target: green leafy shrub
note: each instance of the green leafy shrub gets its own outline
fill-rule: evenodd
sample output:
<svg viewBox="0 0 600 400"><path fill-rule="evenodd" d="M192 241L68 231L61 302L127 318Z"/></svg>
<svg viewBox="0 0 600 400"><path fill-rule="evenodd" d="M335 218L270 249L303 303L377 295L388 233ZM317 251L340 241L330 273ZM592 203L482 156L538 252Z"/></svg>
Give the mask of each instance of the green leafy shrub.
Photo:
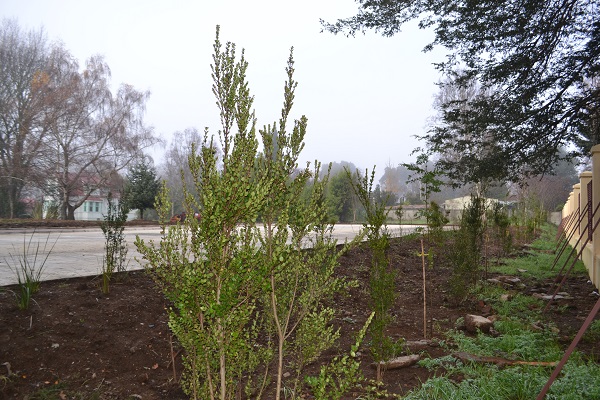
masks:
<svg viewBox="0 0 600 400"><path fill-rule="evenodd" d="M498 258L505 257L511 252L513 244L513 236L510 230L510 218L506 209L500 202L495 202L488 214L488 220L492 222L493 236L495 240L499 243L502 250L498 255Z"/></svg>
<svg viewBox="0 0 600 400"><path fill-rule="evenodd" d="M306 381L313 391L315 398L322 400L330 399L335 400L341 399L346 393L364 379L360 367L360 363L357 359L357 352L366 334L368 328L374 317L374 313L371 313L365 324L359 332L357 336L355 344L352 345L349 355L335 357L330 364L321 367L319 375L314 377L307 377Z"/></svg>
<svg viewBox="0 0 600 400"><path fill-rule="evenodd" d="M388 258L389 238L386 223L388 212L385 201L375 201L373 194L373 185L375 173L373 168L370 178L366 172L363 177L357 172L354 180L350 171L346 170L348 178L352 183L356 195L363 207L366 215L366 223L363 224L366 235L368 245L371 250L371 264L369 282L371 302L371 308L374 313L374 317L370 328L371 339L369 348L374 360L377 364L377 379L381 380L382 376L381 361L385 361L395 356L402 349L402 343L391 339L386 334L386 330L392 321L392 316L390 311L395 299L395 273L390 267Z"/></svg>
<svg viewBox="0 0 600 400"><path fill-rule="evenodd" d="M481 259L481 252L483 241L483 234L485 227L483 219L485 214L485 199L477 196L471 196L471 202L464 208L461 218L460 228L455 234L455 242L449 254L453 269L451 277L449 282L451 295L456 302L464 300L474 285L479 279L479 275Z"/></svg>
<svg viewBox="0 0 600 400"><path fill-rule="evenodd" d="M181 383L185 392L195 399L240 398L244 393L248 398L258 399L274 388L267 398L279 399L284 392L298 397L303 390L302 371L306 365L334 343L340 333L330 325L335 310L323 306L324 301L347 284L333 274L338 258L351 244L337 250L327 219L324 191L327 177L319 179L319 164L312 173L308 168L298 169L297 162L303 143L307 121L305 117L295 121L291 132L287 132L287 120L292 106L296 84L293 78L293 56L288 60L283 109L279 122L260 131L265 152L260 153L250 92L245 78L247 65L243 55L238 60L234 43L220 43L218 27L213 58L213 88L222 122L219 138L223 152L216 152L214 140L206 131L200 147L193 146L188 162L193 180L192 186L184 186L186 212L201 211L202 219L191 218L168 227L170 203L168 188L163 184L155 205L162 228L160 243L146 243L136 239L136 246L147 262L146 269L173 304L169 312L169 325L185 351L184 360L185 369ZM268 385L273 374L276 378L275 386Z"/></svg>
<svg viewBox="0 0 600 400"><path fill-rule="evenodd" d="M114 272L123 272L126 268L126 257L128 251L124 234L125 224L127 220L128 209L120 202L115 202L110 192L107 197L108 203L108 209L103 221L100 226L105 238L105 254L102 267L102 292L107 295L110 290L110 281Z"/></svg>

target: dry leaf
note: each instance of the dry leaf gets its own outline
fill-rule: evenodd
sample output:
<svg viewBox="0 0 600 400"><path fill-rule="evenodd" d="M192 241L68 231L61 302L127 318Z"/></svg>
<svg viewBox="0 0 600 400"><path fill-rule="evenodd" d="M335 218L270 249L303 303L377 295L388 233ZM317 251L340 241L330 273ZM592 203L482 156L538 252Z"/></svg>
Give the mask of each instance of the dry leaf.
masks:
<svg viewBox="0 0 600 400"><path fill-rule="evenodd" d="M153 369L157 369L158 367L158 363L157 363L153 365L152 368Z"/></svg>

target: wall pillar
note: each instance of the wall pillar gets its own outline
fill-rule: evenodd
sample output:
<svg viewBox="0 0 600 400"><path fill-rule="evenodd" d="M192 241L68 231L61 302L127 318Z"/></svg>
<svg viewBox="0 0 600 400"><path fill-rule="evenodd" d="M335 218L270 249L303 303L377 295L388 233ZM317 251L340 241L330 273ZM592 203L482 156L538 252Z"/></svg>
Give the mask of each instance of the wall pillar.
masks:
<svg viewBox="0 0 600 400"><path fill-rule="evenodd" d="M600 200L600 145L596 145L591 148L592 158L592 196L593 212ZM596 287L597 289L600 284L600 267L599 262L600 258L600 229L596 229L592 236L593 243L599 244L598 246L594 246L593 251L593 261L590 266L589 270L590 278ZM597 212L593 219L594 226L600 217L600 212Z"/></svg>
<svg viewBox="0 0 600 400"><path fill-rule="evenodd" d="M580 183L576 183L578 184L573 185L573 200L574 200L573 204L574 208L573 212L574 218L573 227L574 233L571 237L570 243L573 247L577 247L575 251L580 251L580 247L576 245L581 233L579 221L581 218L581 213L582 211L580 207L581 201L581 187Z"/></svg>
<svg viewBox="0 0 600 400"><path fill-rule="evenodd" d="M594 243L591 239L591 230L593 226L591 221L589 218L594 209L593 200L591 206L588 205L589 201L589 196L593 195L588 190L589 186L588 185L592 180L592 171L586 171L580 174L580 197L579 208L581 212L579 227L581 237L580 241L581 251L581 258L589 273L590 266L594 264ZM588 242L584 248L584 245L587 240ZM592 192L593 190L593 183L592 185Z"/></svg>

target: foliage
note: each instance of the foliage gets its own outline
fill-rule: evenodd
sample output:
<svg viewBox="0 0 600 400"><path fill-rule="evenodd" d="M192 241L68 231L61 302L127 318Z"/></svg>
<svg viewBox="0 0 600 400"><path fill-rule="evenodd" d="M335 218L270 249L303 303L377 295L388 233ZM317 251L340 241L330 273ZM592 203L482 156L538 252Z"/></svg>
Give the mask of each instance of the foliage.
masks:
<svg viewBox="0 0 600 400"><path fill-rule="evenodd" d="M331 299L333 294L344 286L344 282L334 276L334 270L341 252L335 249L336 241L331 238L331 226L328 221L325 192L329 175L320 178L318 163L312 175L308 167L298 170L297 164L299 155L303 147L307 121L305 117L295 121L290 133L287 129L287 122L293 103L297 83L293 80L294 63L291 53L286 70L288 78L285 85L284 102L279 123L261 130L264 153L259 159L258 174L270 184L261 213L264 235L259 235L260 249L257 254L265 271L268 284L263 298L269 330L273 330L276 344L277 376L275 398L280 398L285 367L295 372L295 378L290 386L293 393L299 393L300 378L304 367L332 345L340 333L330 325L334 312L332 308L323 306L324 300ZM304 192L311 177L310 190ZM305 250L308 241L310 250Z"/></svg>
<svg viewBox="0 0 600 400"><path fill-rule="evenodd" d="M25 186L37 182L41 178L47 178L47 170L39 171L38 167L44 139L43 129L39 129L45 120L44 116L46 97L45 87L48 75L48 60L51 50L43 30L22 31L16 20L3 19L0 23L0 57L2 64L0 71L0 216L14 218L20 214L19 199Z"/></svg>
<svg viewBox="0 0 600 400"><path fill-rule="evenodd" d="M60 205L56 202L50 202L46 207L45 214L45 218L50 220L53 219L57 219L59 218L60 210Z"/></svg>
<svg viewBox="0 0 600 400"><path fill-rule="evenodd" d="M547 171L559 157L558 147L574 145L569 157L588 153L591 145L598 143L598 109L596 81L599 67L598 47L600 10L595 3L585 0L546 2L505 2L500 6L495 1L471 2L458 0L404 1L360 1L358 15L331 24L323 22L324 29L334 32L346 32L350 34L372 29L388 36L399 33L404 23L417 19L420 27L433 29L435 37L426 50L440 45L446 49L447 59L436 66L450 76L459 65L463 70L455 79L456 86L465 87L475 79L487 94L468 101L464 109L449 108L443 118L453 129L437 129L424 136L430 152L441 154L451 151L465 156L444 163L444 169L464 181L477 182L482 177L520 181L523 175L537 175ZM484 145L493 150L472 158L469 150L474 145Z"/></svg>
<svg viewBox="0 0 600 400"><path fill-rule="evenodd" d="M535 176L528 179L524 187L519 188L518 195L522 197L530 196L538 199L543 208L548 211L554 211L564 205L568 198L574 184L579 183L579 175L575 163L563 160L552 166L552 170L549 174L541 176ZM563 157L566 153L566 150L561 147L560 153Z"/></svg>
<svg viewBox="0 0 600 400"><path fill-rule="evenodd" d="M370 327L371 342L369 347L374 360L377 364L377 379L381 381L381 361L385 361L395 356L400 349L401 344L392 341L386 334L386 329L392 321L391 308L394 303L395 295L395 273L390 267L388 258L389 238L386 223L388 212L385 201L376 201L373 195L373 185L375 173L374 168L369 178L367 170L363 176L357 171L354 176L346 169L347 179L353 183L353 188L359 201L365 210L366 221L363 225L366 232L367 243L371 250L371 265L369 282L370 286L371 308L374 313L374 317Z"/></svg>
<svg viewBox="0 0 600 400"><path fill-rule="evenodd" d="M512 249L513 241L513 237L510 228L510 219L507 208L499 202L494 202L490 211L488 209L488 220L492 222L490 227L493 229L493 234L495 238L501 245L502 252L499 253L499 257L504 257L508 256Z"/></svg>
<svg viewBox="0 0 600 400"><path fill-rule="evenodd" d="M287 132L287 122L293 102L296 83L293 79L294 65L292 54L288 60L283 109L279 123L260 130L264 153L259 153L252 102L246 79L247 63L243 54L237 60L235 44L221 44L217 27L212 68L215 94L222 124L219 134L222 155L215 151L214 139L206 132L198 152L194 144L188 161L193 184L184 183L185 211L201 210L203 219L186 218L182 223L167 227L171 207L168 186L164 181L155 205L163 231L158 247L136 239L136 246L147 262L147 270L173 303L169 324L185 351L182 387L193 398L209 399L238 397L261 398L267 390L275 389L274 398L280 398L285 387L296 395L302 392L301 375L304 367L332 344L340 334L332 327L333 309L323 306L323 301L347 285L333 275L339 255L350 245L337 249L326 214L325 190L327 177L320 179L319 164L312 173L308 167L299 170L296 163L303 144L307 121L305 117L295 121L291 132ZM269 387L272 366L276 369L277 383ZM260 215L263 229L256 224Z"/></svg>
<svg viewBox="0 0 600 400"><path fill-rule="evenodd" d="M378 184L375 188L373 192L373 197L376 203L382 203L387 206L391 206L395 205L398 201L398 195L392 191L382 190L380 185Z"/></svg>
<svg viewBox="0 0 600 400"><path fill-rule="evenodd" d="M74 219L74 211L83 204L91 194L100 190L116 190L121 187L119 172L127 167L141 154L144 149L155 144L157 140L152 131L144 125L143 112L150 93L136 90L133 86L125 84L120 85L114 94L111 89L110 76L110 68L101 56L90 57L86 62L84 71L79 72L79 65L65 49L56 52L51 65L52 71L50 83L54 97L49 106L49 118L52 122L47 130L46 151L43 160L47 169L53 172L52 180L48 184L47 190L54 192L57 200L61 203L61 219Z"/></svg>
<svg viewBox="0 0 600 400"><path fill-rule="evenodd" d="M479 276L480 265L484 232L485 227L483 219L485 215L485 199L477 196L472 196L471 201L464 209L461 217L460 228L455 234L455 242L450 251L450 258L452 262L453 268L452 274L450 280L450 292L455 301L459 302L465 299L469 291L478 280Z"/></svg>
<svg viewBox="0 0 600 400"><path fill-rule="evenodd" d="M150 93L137 91L130 85L122 84L114 94L110 80L110 68L101 56L89 57L82 72L77 61L60 43L49 45L42 30L23 32L14 20L4 20L0 26L0 52L3 61L0 76L1 87L0 92L0 186L7 197L7 213L12 217L17 216L17 203L25 187L39 188L60 203L60 216L64 219L74 219L74 210L81 206L93 192L114 182L119 171L128 166L132 159L157 140L150 129L143 125L143 110Z"/></svg>
<svg viewBox="0 0 600 400"><path fill-rule="evenodd" d="M541 313L544 304L539 300L524 294L511 295L508 299L501 300L501 296L509 292L500 287L484 284L472 293L492 306L498 317L493 326L499 334L495 337L483 334L472 336L459 331L449 331L445 345L457 352L465 352L477 355L499 357L511 360L556 362L563 356L564 348L561 344L551 322L547 321ZM551 370L545 367L533 366L504 366L503 368L460 361L451 356L446 356L441 358L421 360L419 364L430 369L445 368L446 375L427 380L420 388L408 394L405 399L502 399L530 399L539 393L548 380ZM598 364L592 361L588 361L579 353L575 352L570 358L558 379L553 383L546 398L551 399L595 399L599 394L599 389L595 383L600 372ZM532 247L545 249L553 246L557 227L547 224L543 226L542 237L532 244ZM545 277L543 268L529 271L534 279ZM511 269L530 267L522 263ZM543 257L548 254L541 252L535 256ZM532 324L539 325L537 329L532 329ZM526 260L518 257L517 262ZM455 377L461 377L458 383ZM543 259L540 264L547 263ZM580 273L586 273L583 268Z"/></svg>
<svg viewBox="0 0 600 400"><path fill-rule="evenodd" d="M31 217L36 220L42 220L44 216L44 205L43 201L35 201L33 207L31 214Z"/></svg>
<svg viewBox="0 0 600 400"><path fill-rule="evenodd" d="M160 187L160 183L156 176L156 172L154 168L149 165L148 161L145 159L140 162L132 166L127 176L123 192L122 199L123 204L130 210L137 209L139 210L140 219L144 219L144 210L152 208Z"/></svg>
<svg viewBox="0 0 600 400"><path fill-rule="evenodd" d="M397 219L398 219L398 222L401 226L404 215L404 210L402 205L401 205L396 208L395 207L394 213Z"/></svg>
<svg viewBox="0 0 600 400"><path fill-rule="evenodd" d="M125 224L127 220L128 209L126 205L120 202L114 200L110 192L107 197L108 205L108 209L100 226L105 238L105 254L102 267L102 292L108 295L110 282L112 275L115 271L124 272L126 267L125 263L128 250L124 234Z"/></svg>
<svg viewBox="0 0 600 400"><path fill-rule="evenodd" d="M36 231L34 231L27 242L24 235L22 253L18 255L9 254L10 262L5 259L5 261L17 276L17 286L20 293L16 294L18 307L22 310L28 309L33 295L38 292L41 284L41 276L47 261L58 239L58 236L48 250L50 235L47 236L44 246L40 250L40 242L37 242L33 248L32 243ZM42 262L37 262L39 257Z"/></svg>
<svg viewBox="0 0 600 400"><path fill-rule="evenodd" d="M516 209L512 214L512 222L517 228L517 232L524 240L533 240L537 235L541 227L545 222L547 218L547 212L540 200L534 193L522 190L520 200Z"/></svg>
<svg viewBox="0 0 600 400"><path fill-rule="evenodd" d="M425 218L427 226L427 233L433 244L438 246L442 239L443 228L449 221L440 206L435 202L431 201L431 198L434 193L439 193L444 183L441 178L440 172L433 168L429 159L426 155L419 154L415 163L403 165L411 172L409 181L414 183L419 182L420 198L424 199L425 209L419 212L420 216ZM432 266L435 254L435 249L429 249L427 255L429 258Z"/></svg>
<svg viewBox="0 0 600 400"><path fill-rule="evenodd" d="M327 188L326 197L329 218L334 222L346 223L355 221L357 212L354 200L354 193L352 189L352 185L351 180L348 179L344 170L340 170L337 174L329 176Z"/></svg>
<svg viewBox="0 0 600 400"><path fill-rule="evenodd" d="M312 389L314 396L318 399L322 400L331 399L336 400L340 399L351 389L364 379L360 369L360 363L356 358L356 354L374 317L373 311L358 334L355 343L351 346L350 355L338 356L333 359L330 364L321 367L318 377L307 377L306 381Z"/></svg>
<svg viewBox="0 0 600 400"><path fill-rule="evenodd" d="M428 233L431 243L437 247L441 246L443 242L444 238L443 234L445 225L448 224L449 220L446 215L444 211L437 202L431 201L428 208L425 211L425 217L426 217ZM428 250L431 254L432 249Z"/></svg>
<svg viewBox="0 0 600 400"><path fill-rule="evenodd" d="M136 246L148 261L148 270L175 306L170 311L170 326L185 350L185 371L181 381L184 391L194 398L210 399L227 398L241 389L253 392L257 388L255 382L250 381L254 371L269 357L268 349L256 342L258 331L265 319L257 314L257 294L263 289L265 272L256 255L257 241L253 222L264 205L270 185L268 181L255 174L258 141L256 135L252 103L245 78L247 63L242 52L241 58L236 62L236 46L231 43L221 44L217 27L212 66L213 90L216 97L222 124L219 138L223 147L222 167L218 168L212 140L206 132L198 154L194 145L188 160L194 186L184 188L187 209L200 209L204 213L201 221L191 218L167 230L166 224L170 213L170 202L165 184L158 197L156 207L164 232L158 248L136 240Z"/></svg>
<svg viewBox="0 0 600 400"><path fill-rule="evenodd" d="M415 162L410 164L403 164L411 173L409 177L409 182L418 182L419 184L420 197L424 200L426 205L427 205L432 194L439 192L443 182L440 178L440 171L436 170L434 165L433 169L428 156L424 154L418 154ZM418 150L418 149L412 152L415 154Z"/></svg>

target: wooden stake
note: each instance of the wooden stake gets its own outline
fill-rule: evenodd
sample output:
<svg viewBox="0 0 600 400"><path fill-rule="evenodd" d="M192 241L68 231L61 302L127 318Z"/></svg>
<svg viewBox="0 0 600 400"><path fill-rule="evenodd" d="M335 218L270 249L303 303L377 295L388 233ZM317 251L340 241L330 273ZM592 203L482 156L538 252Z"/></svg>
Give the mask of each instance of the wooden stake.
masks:
<svg viewBox="0 0 600 400"><path fill-rule="evenodd" d="M429 255L424 252L424 247L423 238L421 238L421 253L420 255L422 259L422 265L423 287L423 337L427 339L427 313L426 298L427 300L426 291L426 268L425 255Z"/></svg>

